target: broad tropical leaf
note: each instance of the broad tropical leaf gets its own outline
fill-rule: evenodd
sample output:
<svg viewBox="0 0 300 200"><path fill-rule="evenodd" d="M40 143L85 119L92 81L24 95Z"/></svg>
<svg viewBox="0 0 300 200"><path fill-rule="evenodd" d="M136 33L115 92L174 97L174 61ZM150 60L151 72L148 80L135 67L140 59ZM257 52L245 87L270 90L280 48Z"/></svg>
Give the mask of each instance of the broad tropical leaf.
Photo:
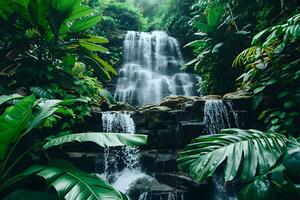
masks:
<svg viewBox="0 0 300 200"><path fill-rule="evenodd" d="M32 173L36 175L45 179L46 183L57 191L59 199L73 200L77 199L100 200L127 200L128 198L123 194L115 189L105 181L98 176L89 174L81 171L66 161L57 160L52 162L46 166L31 166L28 170L34 172ZM31 168L37 169L38 167L39 171L33 170Z"/></svg>
<svg viewBox="0 0 300 200"><path fill-rule="evenodd" d="M80 32L86 30L95 26L100 20L100 16L88 16L90 17L86 17L79 20L73 23L72 27L71 25L71 30L73 33L78 32Z"/></svg>
<svg viewBox="0 0 300 200"><path fill-rule="evenodd" d="M274 198L270 198L271 194L271 182L266 178L268 177L259 177L252 182L244 187L242 191L239 194L239 200L259 200L272 199Z"/></svg>
<svg viewBox="0 0 300 200"><path fill-rule="evenodd" d="M10 101L16 99L22 98L23 96L17 94L14 94L10 95L1 95L0 98L0 105L8 101Z"/></svg>
<svg viewBox="0 0 300 200"><path fill-rule="evenodd" d="M30 122L26 130L26 132L28 132L34 128L38 126L48 117L55 113L55 112L58 108L58 106L61 102L62 104L62 100L45 100L41 102L40 102L37 106L39 110L38 113L35 114L33 118Z"/></svg>
<svg viewBox="0 0 300 200"><path fill-rule="evenodd" d="M80 40L79 42L80 46L85 48L91 51L96 51L104 53L109 53L108 49L100 45L89 42L88 42L85 40Z"/></svg>
<svg viewBox="0 0 300 200"><path fill-rule="evenodd" d="M68 143L75 142L92 142L102 147L124 146L126 145L131 146L139 146L147 143L147 137L146 135L136 134L132 134L110 133L96 133L92 132L90 133L80 133L67 135L59 137L52 139L45 144L43 148L46 149L56 146Z"/></svg>
<svg viewBox="0 0 300 200"><path fill-rule="evenodd" d="M266 133L254 130L229 129L221 130L221 134L202 136L193 140L191 144L186 147L184 151L180 153L178 161L180 169L189 172L194 179L201 182L205 181L208 177L212 176L217 168L223 164L224 164L224 175L225 181L232 181L238 174L241 180L248 180L259 174L264 174L270 170L270 168L274 166L286 147L286 142L287 140L285 136L272 132L266 132Z"/></svg>
<svg viewBox="0 0 300 200"><path fill-rule="evenodd" d="M27 126L30 119L30 118L35 101L35 97L33 96L28 96L23 99L15 105L6 109L6 110L2 116L0 116L0 159L1 159L5 156L8 146L19 137L22 132L26 127Z"/></svg>

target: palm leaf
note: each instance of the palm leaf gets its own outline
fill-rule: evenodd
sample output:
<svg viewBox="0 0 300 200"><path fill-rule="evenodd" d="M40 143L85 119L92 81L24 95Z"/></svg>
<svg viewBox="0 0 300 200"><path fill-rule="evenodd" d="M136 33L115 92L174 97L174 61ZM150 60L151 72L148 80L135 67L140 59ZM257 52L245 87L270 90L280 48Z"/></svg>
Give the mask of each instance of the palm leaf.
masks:
<svg viewBox="0 0 300 200"><path fill-rule="evenodd" d="M102 147L123 146L127 145L130 146L139 146L147 143L147 137L146 135L136 134L132 134L110 133L96 133L92 132L90 133L80 133L67 135L59 137L52 139L46 143L42 148L47 149L56 146L68 143L77 142L92 142Z"/></svg>
<svg viewBox="0 0 300 200"><path fill-rule="evenodd" d="M225 181L231 181L239 174L240 180L247 180L252 178L259 174L265 174L270 168L274 166L286 147L286 137L280 134L269 132L266 133L254 130L229 129L221 130L221 134L202 136L193 140L191 144L186 147L184 151L180 153L178 161L180 169L189 172L194 179L201 182L205 181L208 177L212 176L216 169L222 165L224 168L224 175Z"/></svg>

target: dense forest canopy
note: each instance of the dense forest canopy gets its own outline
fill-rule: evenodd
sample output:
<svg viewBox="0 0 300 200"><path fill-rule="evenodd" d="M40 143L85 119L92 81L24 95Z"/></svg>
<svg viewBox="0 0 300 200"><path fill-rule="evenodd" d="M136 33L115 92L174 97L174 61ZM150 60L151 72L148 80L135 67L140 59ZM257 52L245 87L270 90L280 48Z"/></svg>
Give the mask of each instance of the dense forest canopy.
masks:
<svg viewBox="0 0 300 200"><path fill-rule="evenodd" d="M178 143L169 132L182 131L187 126L193 127L193 133L186 131L180 139L186 143L186 148L172 149L175 153L176 174L183 174L200 183L214 182L215 177L222 177L225 186L235 184L236 199L251 200L283 199L286 195L292 200L299 200L300 138L300 0L0 0L0 196L7 200L34 197L38 199L104 199L129 200L129 194L120 191L111 185L109 180L77 168L69 159L67 151L91 151L95 151L110 155L108 148L131 149L130 153L135 152L136 146L147 145L144 149L150 148L153 143ZM128 70L142 69L132 74L131 81L150 74L142 64L147 62L154 69L153 74L158 73L160 64L167 69L161 77L175 84L180 78L192 80L198 92L188 97L166 97L156 105L141 105L137 108L125 102L118 102L115 94L117 78L124 79L123 66L129 63ZM115 130L106 131L98 124L104 113L119 117L124 115L117 131L123 130L126 122L134 127L134 120L143 124L142 134L107 133ZM238 102L243 109L238 111L245 115L239 120L244 122L240 128L218 130L208 135L208 127L226 121L230 125L229 115L233 115L238 125L231 101ZM212 102L224 105L212 112L218 120L207 122L205 105ZM137 47L128 51L142 63L133 63L124 57L126 47ZM149 76L137 83L138 90ZM157 148L152 152L162 152L167 149ZM202 133L194 133L201 126ZM252 124L245 131L245 124ZM154 138L163 136L164 141ZM137 114L133 121L131 114ZM174 119L177 125L170 124ZM219 120L223 115L228 118Z"/></svg>

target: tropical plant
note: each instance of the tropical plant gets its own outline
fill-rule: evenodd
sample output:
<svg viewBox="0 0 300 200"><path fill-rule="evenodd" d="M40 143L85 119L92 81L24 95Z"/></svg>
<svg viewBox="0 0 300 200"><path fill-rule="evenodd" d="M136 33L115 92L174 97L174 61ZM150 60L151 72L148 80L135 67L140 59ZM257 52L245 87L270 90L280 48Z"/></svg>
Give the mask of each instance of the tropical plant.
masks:
<svg viewBox="0 0 300 200"><path fill-rule="evenodd" d="M202 14L198 14L193 18L191 19L190 23L198 32L194 35L199 38L185 45L185 47L191 47L196 57L185 65L182 69L185 69L189 67L194 67L194 71L202 77L202 82L199 90L206 94L211 93L217 93L221 94L229 91L234 88L234 84L232 84L237 76L238 72L230 69L230 64L237 53L244 45L241 41L245 41L249 32L238 28L236 22L237 17L234 17L229 3L222 3L214 1L210 3L198 3L194 5L199 7L197 12L202 12ZM222 70L222 78L218 75Z"/></svg>
<svg viewBox="0 0 300 200"><path fill-rule="evenodd" d="M262 31L253 37L252 44L253 46L243 51L236 59L233 64L233 66L245 66L245 73L240 77L241 83L240 89L245 90L254 94L254 108L262 110L261 114L258 118L264 120L268 127L268 129L286 134L292 134L297 135L300 129L297 125L300 120L299 108L300 102L300 78L300 72L299 68L300 60L299 54L300 28L300 15L298 14L289 19L287 23L268 28ZM262 100L266 98L266 102Z"/></svg>
<svg viewBox="0 0 300 200"><path fill-rule="evenodd" d="M44 178L46 183L57 191L58 199L72 199L79 196L83 199L117 199L122 200L127 198L126 196L115 189L99 177L81 171L66 161L51 161L46 165L34 165L20 173L20 167L23 171L27 164L23 166L25 160L33 154L36 155L43 153L45 154L47 149L68 143L73 143L92 142L102 147L121 146L127 145L136 146L145 144L147 138L143 135L131 134L97 133L82 133L70 134L66 133L57 135L53 134L47 135L38 132L43 132L42 127L48 118L66 113L63 106L78 100L36 100L33 95L23 98L18 95L13 95L9 96L0 96L1 103L8 103L15 99L15 104L7 108L0 117L0 193L3 198L8 193L15 184L23 180L37 176ZM30 191L26 194L26 195L30 195ZM43 188L34 188L38 190ZM27 140L27 144L23 143Z"/></svg>
<svg viewBox="0 0 300 200"><path fill-rule="evenodd" d="M108 49L101 45L108 43L108 39L95 35L89 34L89 30L97 24L100 20L100 16L95 14L95 10L86 5L80 0L33 0L11 1L1 0L0 17L0 24L5 27L1 41L1 61L0 68L1 84L7 87L5 91L13 91L17 88L22 87L28 88L38 86L47 90L52 90L52 93L56 95L55 98L61 98L60 94L54 90L58 88L76 96L76 98L80 97L85 91L80 89L90 87L87 77L96 77L101 81L110 80L112 76L117 74L116 70L99 56L109 53ZM84 63L85 70L84 76L78 77L76 71L79 67L80 63ZM99 100L99 94L95 90L93 95L85 94L87 96L91 96L96 102L96 96ZM102 88L101 83L97 83L97 87ZM79 94L75 93L79 90Z"/></svg>
<svg viewBox="0 0 300 200"><path fill-rule="evenodd" d="M196 180L202 182L216 173L216 169L221 168L224 172L224 179L226 183L233 180L239 180L244 187L240 190L239 199L268 199L267 196L279 194L283 191L292 192L299 198L300 190L293 181L299 181L299 174L294 176L297 172L300 162L299 158L300 154L300 143L296 140L274 132L263 132L255 130L227 129L223 129L220 134L201 136L195 139L180 153L178 161L180 170L186 171ZM281 199L278 195L276 198L269 199Z"/></svg>

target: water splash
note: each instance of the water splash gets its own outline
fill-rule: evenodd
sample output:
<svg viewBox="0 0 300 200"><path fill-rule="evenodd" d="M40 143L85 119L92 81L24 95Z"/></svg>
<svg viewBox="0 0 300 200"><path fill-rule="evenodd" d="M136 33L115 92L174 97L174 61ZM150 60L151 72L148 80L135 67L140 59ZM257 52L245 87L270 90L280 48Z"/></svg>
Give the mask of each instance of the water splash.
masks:
<svg viewBox="0 0 300 200"><path fill-rule="evenodd" d="M123 193L127 193L132 186L138 179L143 178L152 178L150 177L144 173L143 173L138 169L131 170L129 169L124 169L122 172L118 173L118 177L119 177L113 184L113 186Z"/></svg>
<svg viewBox="0 0 300 200"><path fill-rule="evenodd" d="M151 192L147 191L145 192L144 192L140 195L138 200L153 200L151 199L156 200L156 199L163 200L184 200L184 195L181 193L177 191L171 191L164 194L160 195L160 197L156 197L158 196L152 194Z"/></svg>
<svg viewBox="0 0 300 200"><path fill-rule="evenodd" d="M108 181L113 182L117 181L118 175L119 172L126 169L134 170L139 168L139 151L137 147L131 147L125 146L120 149L116 149L108 148L105 149L105 171L104 173ZM104 132L115 132L127 134L135 134L135 126L134 122L129 113L125 112L103 112L102 115L102 124Z"/></svg>
<svg viewBox="0 0 300 200"><path fill-rule="evenodd" d="M142 105L150 103L159 103L165 96L172 95L193 95L195 88L195 77L189 74L180 72L179 70L183 63L184 64L178 43L176 39L169 36L164 32L160 31L155 31L151 33L128 31L124 41L124 63L119 73L119 77L117 81L115 98L120 101L127 102L133 105Z"/></svg>

